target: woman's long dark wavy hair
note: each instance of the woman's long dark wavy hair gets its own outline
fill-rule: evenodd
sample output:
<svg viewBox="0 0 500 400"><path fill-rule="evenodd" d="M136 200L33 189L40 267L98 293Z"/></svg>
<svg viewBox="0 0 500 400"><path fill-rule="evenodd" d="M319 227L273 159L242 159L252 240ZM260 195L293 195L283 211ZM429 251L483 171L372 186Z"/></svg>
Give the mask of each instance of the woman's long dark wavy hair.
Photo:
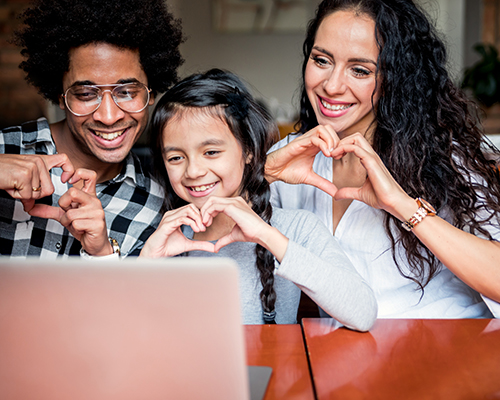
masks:
<svg viewBox="0 0 500 400"><path fill-rule="evenodd" d="M163 157L163 131L171 119L182 117L187 112L197 109L223 121L229 128L240 145L244 156L247 161L245 165L239 194L251 205L253 211L261 217L265 222L270 223L272 212L270 201L270 189L264 174L267 151L277 139L278 132L277 127L269 113L255 101L241 80L232 73L217 69L213 69L201 74L194 74L184 79L164 94L157 104L153 113L151 131L151 147L155 174L166 189L166 197L164 205L164 212L188 204L176 194L170 184ZM264 321L268 323L275 323L275 308L276 294L274 290L274 256L262 246L256 245L256 265L260 273L260 278L263 288L260 294L263 309Z"/></svg>
<svg viewBox="0 0 500 400"><path fill-rule="evenodd" d="M163 92L178 80L177 69L183 62L178 46L183 42L180 20L175 19L168 10L164 0L36 0L21 16L25 27L14 35L13 42L22 47L21 53L26 59L19 65L26 73L26 79L47 99L57 104L63 91L63 76L69 69L69 49L93 43L108 43L124 49L138 50L141 64L148 79L148 85L154 93Z"/></svg>
<svg viewBox="0 0 500 400"><path fill-rule="evenodd" d="M493 239L483 226L490 223L500 224L500 179L494 161L485 155L484 148L497 157L500 152L485 140L479 120L478 107L465 96L452 82L446 69L446 49L425 14L410 0L324 0L318 7L315 18L310 21L303 47L303 56L300 118L297 127L299 132L304 133L318 124L304 86L305 71L318 28L327 16L337 11L349 11L370 17L375 23L375 37L379 49L377 86L381 96L374 108L376 113L372 145L392 175L410 196L426 198L439 211L445 209L451 217L451 223L458 228ZM419 284L422 290L438 271L439 261L412 233L404 231L399 220L387 213L384 222L385 229L391 241L393 258L401 274ZM395 249L400 244L408 257L410 271L403 271L398 262Z"/></svg>

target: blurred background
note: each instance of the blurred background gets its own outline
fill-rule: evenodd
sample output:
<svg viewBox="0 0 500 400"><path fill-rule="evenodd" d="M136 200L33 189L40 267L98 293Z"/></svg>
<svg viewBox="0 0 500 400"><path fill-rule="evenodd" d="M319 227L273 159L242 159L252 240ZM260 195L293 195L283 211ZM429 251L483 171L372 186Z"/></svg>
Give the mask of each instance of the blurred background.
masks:
<svg viewBox="0 0 500 400"><path fill-rule="evenodd" d="M302 59L301 49L307 23L320 0L168 0L169 7L175 16L181 19L186 41L180 48L185 61L179 72L181 77L213 67L228 69L240 75L247 83L255 96L268 107L283 131L288 133L296 118L298 106L298 89ZM416 0L429 15L448 45L449 53L449 69L457 84L462 84L464 76L471 75L468 90L470 94L484 100L484 96L478 95L478 87L484 91L484 82L477 82L487 74L489 97L481 104L485 110L485 125L487 132L495 139L500 136L500 76L494 68L499 59L495 49L500 49L500 0ZM0 0L0 129L43 116L54 122L63 118L62 111L45 101L24 80L24 76L18 65L22 60L19 49L7 42L12 32L20 25L17 16L29 4L29 0ZM477 43L492 45L473 50Z"/></svg>

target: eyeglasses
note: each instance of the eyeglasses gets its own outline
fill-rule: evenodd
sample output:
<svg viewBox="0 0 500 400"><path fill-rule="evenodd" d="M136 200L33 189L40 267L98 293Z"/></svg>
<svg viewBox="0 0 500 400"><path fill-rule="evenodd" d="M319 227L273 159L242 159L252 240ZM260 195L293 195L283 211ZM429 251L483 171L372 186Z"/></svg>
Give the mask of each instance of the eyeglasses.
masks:
<svg viewBox="0 0 500 400"><path fill-rule="evenodd" d="M133 82L135 83L99 85L83 85L73 86L67 89L64 95L65 103L70 112L77 116L85 116L93 113L100 107L104 93L109 92L115 104L121 109L126 112L133 113L138 113L145 109L149 102L151 90L145 85L139 82ZM101 87L113 87L102 91Z"/></svg>

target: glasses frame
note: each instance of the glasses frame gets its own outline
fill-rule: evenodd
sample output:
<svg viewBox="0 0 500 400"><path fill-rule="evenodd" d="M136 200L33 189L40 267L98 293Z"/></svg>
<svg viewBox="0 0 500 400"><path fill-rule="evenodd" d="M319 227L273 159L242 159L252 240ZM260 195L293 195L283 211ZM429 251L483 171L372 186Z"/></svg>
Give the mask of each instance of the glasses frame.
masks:
<svg viewBox="0 0 500 400"><path fill-rule="evenodd" d="M152 89L148 88L146 85L141 82L128 82L130 83L115 84L93 85L76 85L79 86L89 88L96 88L102 93L98 98L98 104L96 108L92 111L88 113L82 114L77 113L72 110L68 103L67 96L68 92L76 86L69 87L62 96L64 98L65 104L67 108L73 115L78 116L86 116L91 114L97 111L102 103L102 100L106 92L109 92L115 104L123 111L129 113L138 113L143 111L149 104L151 96ZM115 97L113 92L116 88L122 86L129 85L132 84L141 85L147 89L147 97L146 104L140 109L136 111L131 111L123 109ZM112 89L103 90L102 87L111 87Z"/></svg>

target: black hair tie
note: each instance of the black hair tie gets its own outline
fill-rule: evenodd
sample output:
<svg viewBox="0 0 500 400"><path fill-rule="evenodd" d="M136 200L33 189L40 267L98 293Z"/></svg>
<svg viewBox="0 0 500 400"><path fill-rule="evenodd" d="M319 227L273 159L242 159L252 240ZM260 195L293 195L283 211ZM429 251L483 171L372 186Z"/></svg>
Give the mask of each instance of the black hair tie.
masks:
<svg viewBox="0 0 500 400"><path fill-rule="evenodd" d="M275 317L276 319L276 312L274 308L271 312L269 312L263 311L263 315L264 323L267 324L276 324Z"/></svg>

